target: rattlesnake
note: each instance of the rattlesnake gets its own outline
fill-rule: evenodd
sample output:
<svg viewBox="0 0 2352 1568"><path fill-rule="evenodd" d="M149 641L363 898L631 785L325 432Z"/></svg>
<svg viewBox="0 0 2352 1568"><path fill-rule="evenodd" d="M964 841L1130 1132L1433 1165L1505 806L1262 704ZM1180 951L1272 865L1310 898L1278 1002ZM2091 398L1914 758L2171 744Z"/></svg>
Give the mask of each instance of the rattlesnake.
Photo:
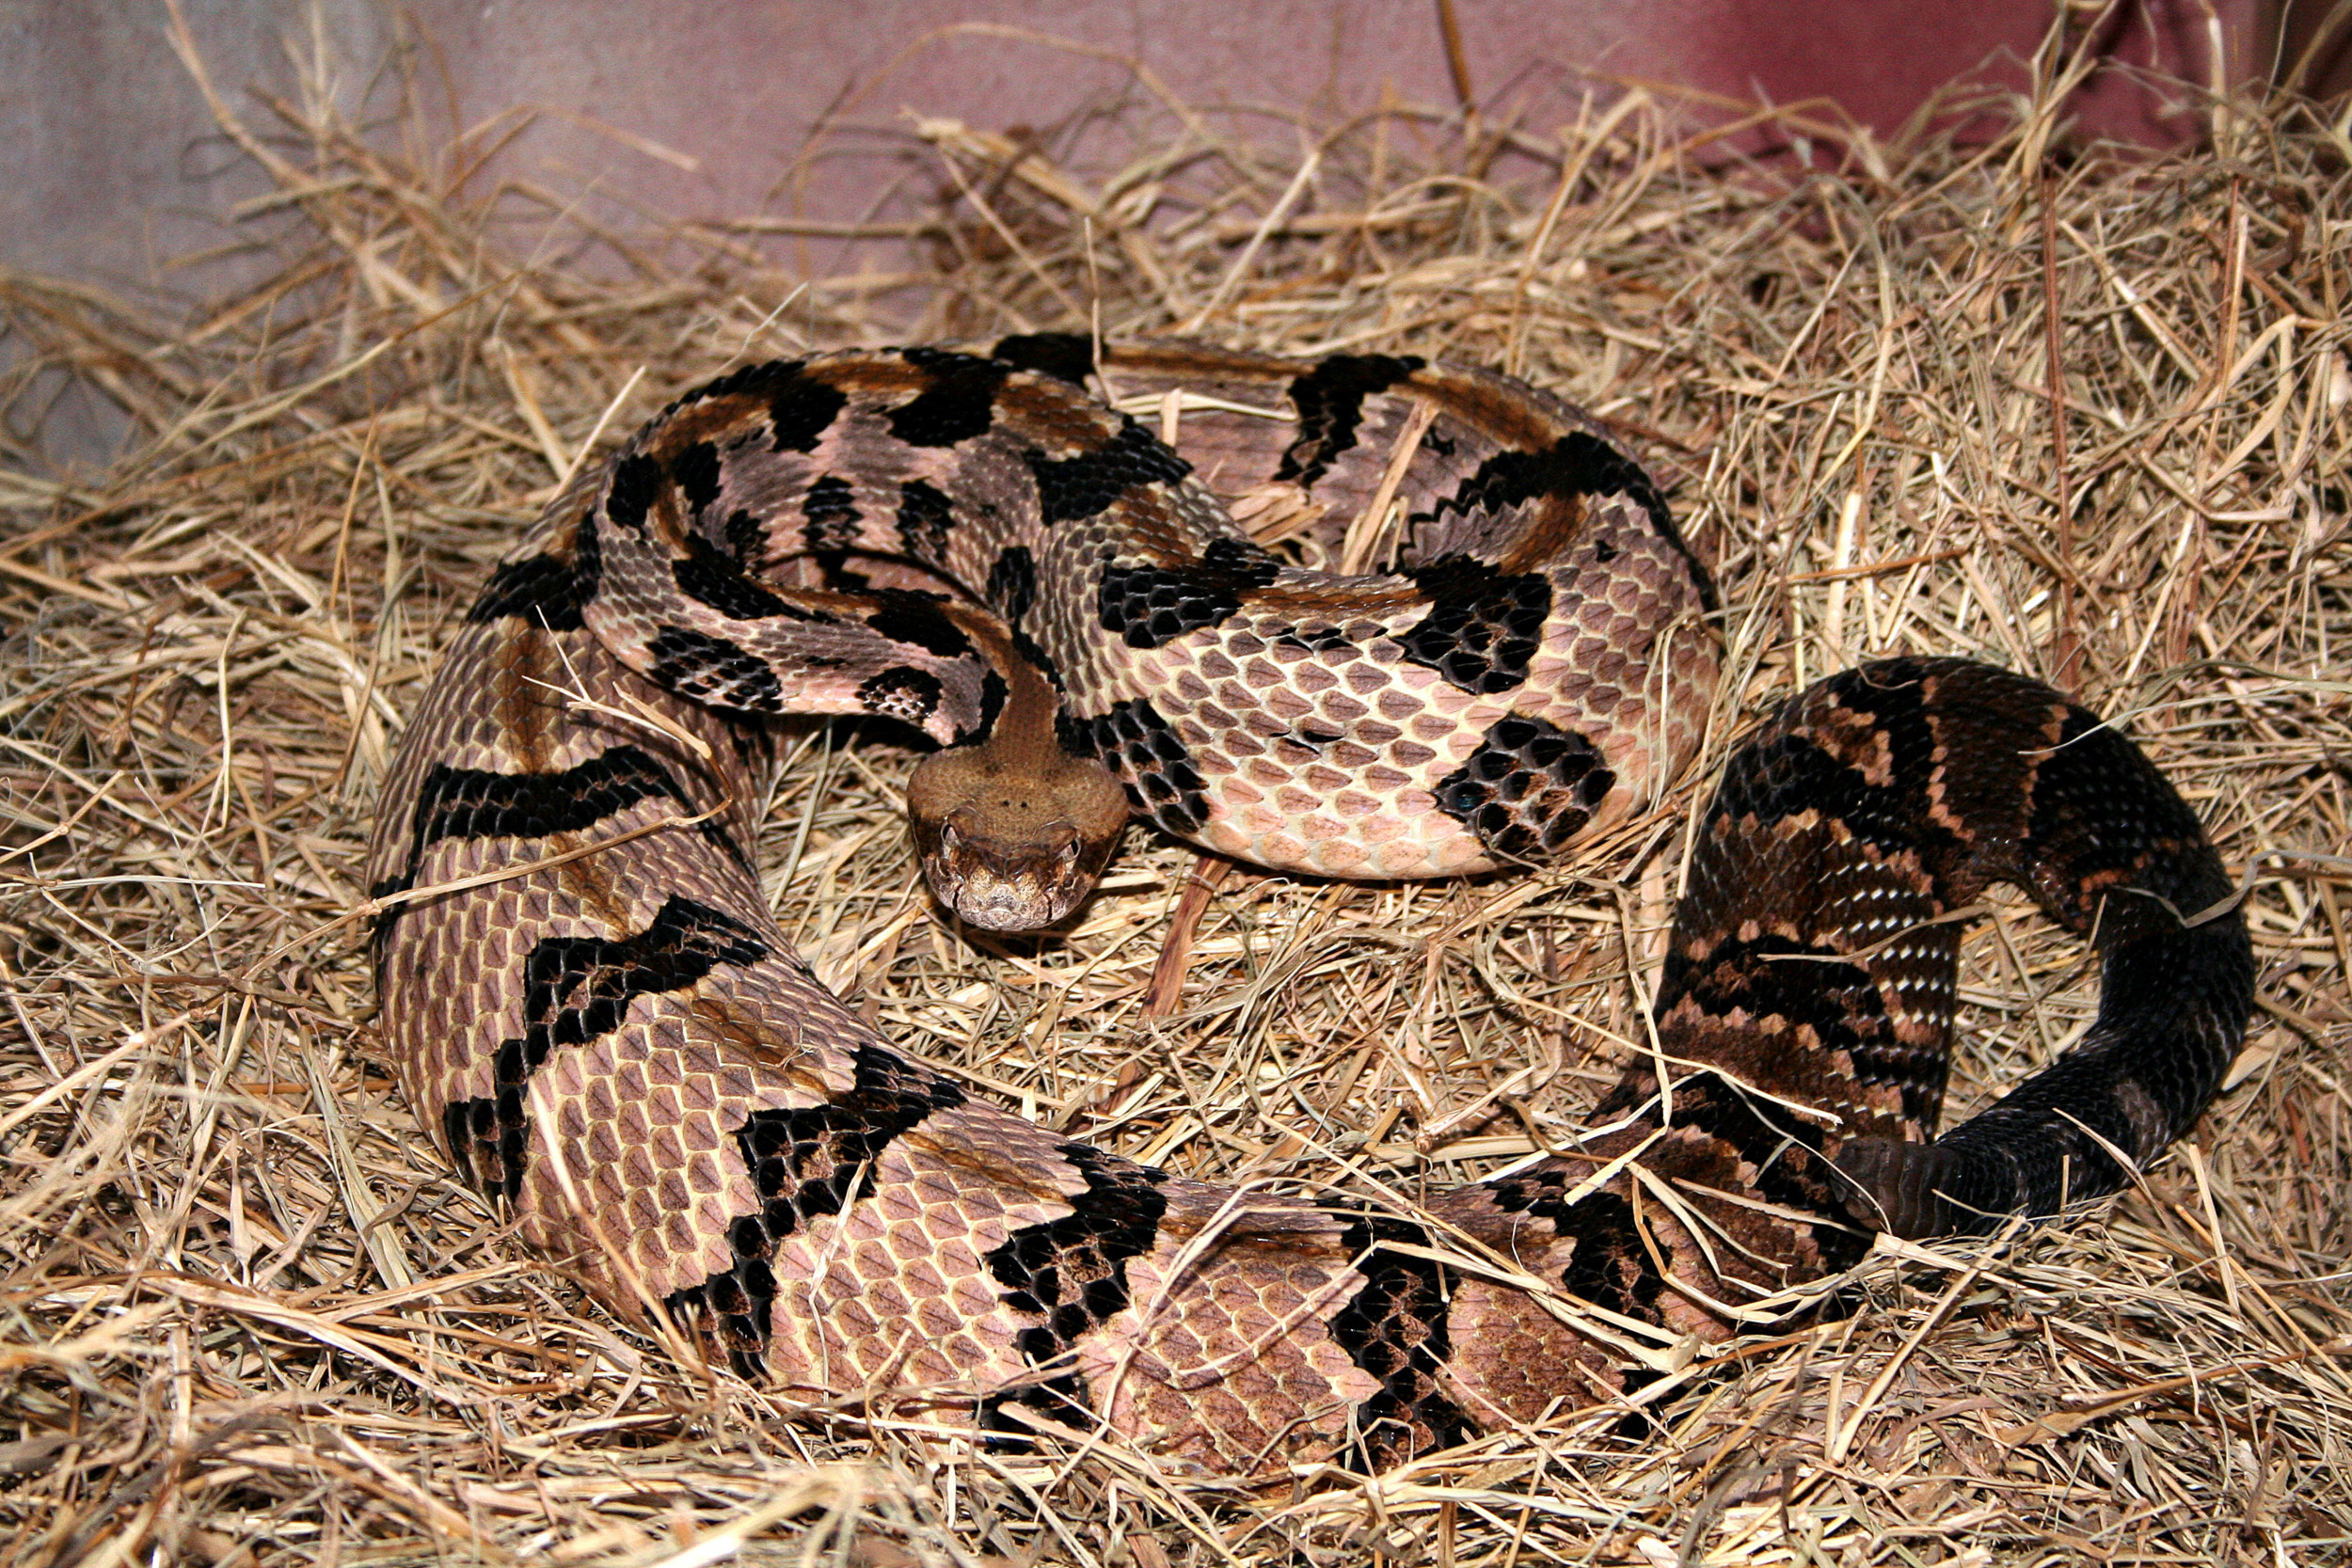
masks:
<svg viewBox="0 0 2352 1568"><path fill-rule="evenodd" d="M1229 1188L1139 1165L1017 1118L894 1048L810 976L761 898L751 848L776 712L853 712L906 721L946 746L911 786L918 846L947 911L988 925L1047 924L1085 895L1128 812L1212 851L1309 874L1375 879L1465 873L1537 861L1661 793L1693 751L1716 672L1709 579L1648 479L1592 419L1509 378L1385 356L1289 361L1175 344L1095 354L1085 339L1026 337L988 354L861 350L740 370L677 401L561 496L483 590L406 732L385 789L370 863L384 1033L408 1093L465 1176L619 1307L696 1323L718 1358L809 1399L880 1394L994 1431L1111 1429L1209 1470L1248 1474L1307 1458L1374 1467L1625 1392L1663 1334L1723 1340L1752 1302L1853 1262L1876 1227L1914 1236L1969 1229L2109 1192L2198 1117L2234 1052L2252 999L2251 948L2198 819L2128 740L2038 683L1962 660L1890 659L1836 675L1791 699L1735 753L1697 836L1655 1003L1655 1049L1593 1113L1598 1132L1554 1157L1425 1199ZM1963 914L1990 879L2015 880L2106 957L2100 1017L2072 1053L1938 1141ZM1342 528L1401 513L1385 571L1331 575ZM932 595L866 559L898 557L970 600ZM1271 546L1231 520L1241 510L1294 526ZM1174 435L1094 399L1095 375Z"/></svg>

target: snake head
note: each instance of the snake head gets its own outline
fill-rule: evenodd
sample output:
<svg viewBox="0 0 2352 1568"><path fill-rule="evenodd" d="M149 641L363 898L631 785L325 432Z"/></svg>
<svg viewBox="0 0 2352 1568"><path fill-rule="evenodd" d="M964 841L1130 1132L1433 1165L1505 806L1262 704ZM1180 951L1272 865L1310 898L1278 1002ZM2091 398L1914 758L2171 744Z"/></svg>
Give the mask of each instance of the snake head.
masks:
<svg viewBox="0 0 2352 1568"><path fill-rule="evenodd" d="M1130 809L1120 785L1099 761L1033 751L1013 754L984 744L937 752L919 763L907 789L910 826L926 879L940 902L970 925L999 931L1025 931L1050 926L1073 911L1094 888L1119 842Z"/></svg>

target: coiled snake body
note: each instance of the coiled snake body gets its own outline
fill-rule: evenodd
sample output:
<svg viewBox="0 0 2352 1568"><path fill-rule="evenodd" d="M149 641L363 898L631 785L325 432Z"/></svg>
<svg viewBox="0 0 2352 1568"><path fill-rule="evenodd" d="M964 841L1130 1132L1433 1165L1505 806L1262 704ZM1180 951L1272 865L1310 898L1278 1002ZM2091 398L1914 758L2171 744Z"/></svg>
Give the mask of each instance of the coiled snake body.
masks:
<svg viewBox="0 0 2352 1568"><path fill-rule="evenodd" d="M934 789L917 773L917 837L944 900L977 921L1035 925L1070 901L1024 895L1025 868L1090 878L1121 805L1175 835L1259 863L1355 879L1433 876L1534 860L1659 791L1691 754L1715 673L1707 579L1645 475L1585 416L1504 377L1375 356L1294 362L1171 345L1092 356L1083 340L1030 337L978 356L927 350L849 353L739 371L665 409L602 471L572 484L491 578L408 728L385 790L370 862L385 1034L406 1087L467 1178L621 1307L698 1323L739 1370L815 1398L894 1388L995 1427L1109 1428L1223 1473L1324 1456L1368 1468L1622 1393L1659 1331L1723 1339L1744 1304L1851 1262L1877 1227L1915 1235L1971 1229L2111 1191L2200 1115L2235 1050L2251 1000L2251 950L2197 818L2130 743L2051 690L1985 665L1899 658L1847 672L1797 695L1738 751L1704 816L1656 1001L1658 1059L1630 1069L1577 1149L1415 1206L1224 1188L1142 1166L1017 1118L896 1051L811 977L767 911L750 855L771 712L866 712L908 721L946 744ZM1939 1140L1963 908L1992 879L2014 880L2105 955L2099 1019L2072 1053ZM1395 504L1406 520L1388 572L1332 576L1339 525ZM965 588L993 614L855 575L865 555L898 557ZM1174 449L1080 385L1092 372L1174 428ZM1301 543L1269 548L1232 522L1227 506L1286 520ZM1009 839L1010 873L960 858L990 832Z"/></svg>

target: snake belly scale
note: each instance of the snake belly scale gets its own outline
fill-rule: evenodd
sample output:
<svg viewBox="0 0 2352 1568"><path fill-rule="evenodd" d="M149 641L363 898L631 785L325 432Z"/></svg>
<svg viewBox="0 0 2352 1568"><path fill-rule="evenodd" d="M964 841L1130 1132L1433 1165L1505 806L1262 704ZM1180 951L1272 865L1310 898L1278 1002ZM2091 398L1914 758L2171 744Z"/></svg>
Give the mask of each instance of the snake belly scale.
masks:
<svg viewBox="0 0 2352 1568"><path fill-rule="evenodd" d="M1979 1229L2112 1191L2201 1115L2236 1048L2252 998L2251 948L2197 816L2127 739L2025 677L1954 659L1889 659L1833 676L1787 702L1736 753L1704 814L1654 1008L1660 1058L1630 1069L1574 1148L1406 1209L1366 1197L1234 1190L1142 1165L1025 1122L897 1050L813 979L767 911L751 853L775 712L867 713L907 721L948 747L982 743L1042 691L1055 766L1101 765L1137 817L1202 847L1274 867L1347 878L1428 877L1537 861L1660 793L1692 752L1716 674L1709 582L1648 480L1591 419L1507 377L1380 356L1290 361L1176 344L1095 354L1084 340L1039 336L988 353L857 351L742 370L679 400L557 499L474 603L406 731L385 788L370 861L384 1034L407 1092L463 1175L625 1311L662 1307L742 1372L813 1399L890 1389L959 1423L1115 1431L1207 1471L1246 1475L1313 1458L1372 1468L1623 1393L1643 1370L1607 1332L1578 1333L1524 1279L1617 1321L1721 1341L1741 1305L1851 1262L1877 1227L1915 1236ZM2100 1015L2074 1051L1939 1139L1963 911L1991 880L2014 881L2103 954ZM1391 497L1404 523L1389 569L1344 578L1251 540L1227 503L1340 522ZM1181 392L1175 448L1088 390L1094 375L1138 406ZM908 560L985 608L874 580L858 561Z"/></svg>

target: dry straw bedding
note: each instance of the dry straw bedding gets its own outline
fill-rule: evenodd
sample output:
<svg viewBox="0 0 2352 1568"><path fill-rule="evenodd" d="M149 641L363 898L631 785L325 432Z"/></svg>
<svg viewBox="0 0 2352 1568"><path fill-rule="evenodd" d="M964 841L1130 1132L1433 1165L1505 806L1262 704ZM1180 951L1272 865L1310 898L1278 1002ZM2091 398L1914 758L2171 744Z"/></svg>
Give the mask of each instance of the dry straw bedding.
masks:
<svg viewBox="0 0 2352 1568"><path fill-rule="evenodd" d="M1721 162L1640 92L1562 128L1519 127L1405 109L1300 135L1295 158L1230 142L1200 113L1105 183L957 125L919 124L917 267L830 274L836 236L699 229L632 243L476 172L501 126L453 139L405 111L367 133L296 105L219 101L230 144L273 186L231 235L267 281L191 315L145 294L5 276L11 442L60 395L119 410L133 453L106 474L57 483L10 448L0 486L0 1533L23 1563L657 1561L1205 1563L2331 1561L2352 1533L2345 1226L2352 573L2343 298L2352 284L2352 141L2314 111L2237 104L2201 150L2160 161L2057 156L2049 117L2013 103L1990 145L1876 144L1790 115L1820 169ZM1622 423L1719 569L1730 664L1707 753L1667 805L1550 871L1459 885L1355 887L1252 876L1145 836L1066 940L1001 943L944 930L917 892L895 806L911 753L891 735L804 725L771 812L771 887L787 929L891 1037L1032 1116L1181 1171L1315 1184L1375 1168L1405 1186L1454 1181L1565 1135L1632 1040L1697 794L1747 717L1803 680L1875 653L1959 653L2057 675L2143 739L2248 870L2264 1003L2234 1087L2138 1192L2004 1247L1875 1258L1847 1288L1848 1314L1761 1335L1670 1379L1644 1422L1580 1413L1391 1475L1237 1496L1118 1449L1017 1457L921 1435L883 1400L810 1410L739 1383L596 1306L450 1178L379 1057L356 884L375 783L456 610L558 480L679 388L747 356L1096 323L1110 336L1178 331L1295 351L1402 350L1507 364ZM1969 944L1961 1112L2066 1047L2095 1001L2079 952L2010 903ZM507 246L516 214L555 219L561 243Z"/></svg>

